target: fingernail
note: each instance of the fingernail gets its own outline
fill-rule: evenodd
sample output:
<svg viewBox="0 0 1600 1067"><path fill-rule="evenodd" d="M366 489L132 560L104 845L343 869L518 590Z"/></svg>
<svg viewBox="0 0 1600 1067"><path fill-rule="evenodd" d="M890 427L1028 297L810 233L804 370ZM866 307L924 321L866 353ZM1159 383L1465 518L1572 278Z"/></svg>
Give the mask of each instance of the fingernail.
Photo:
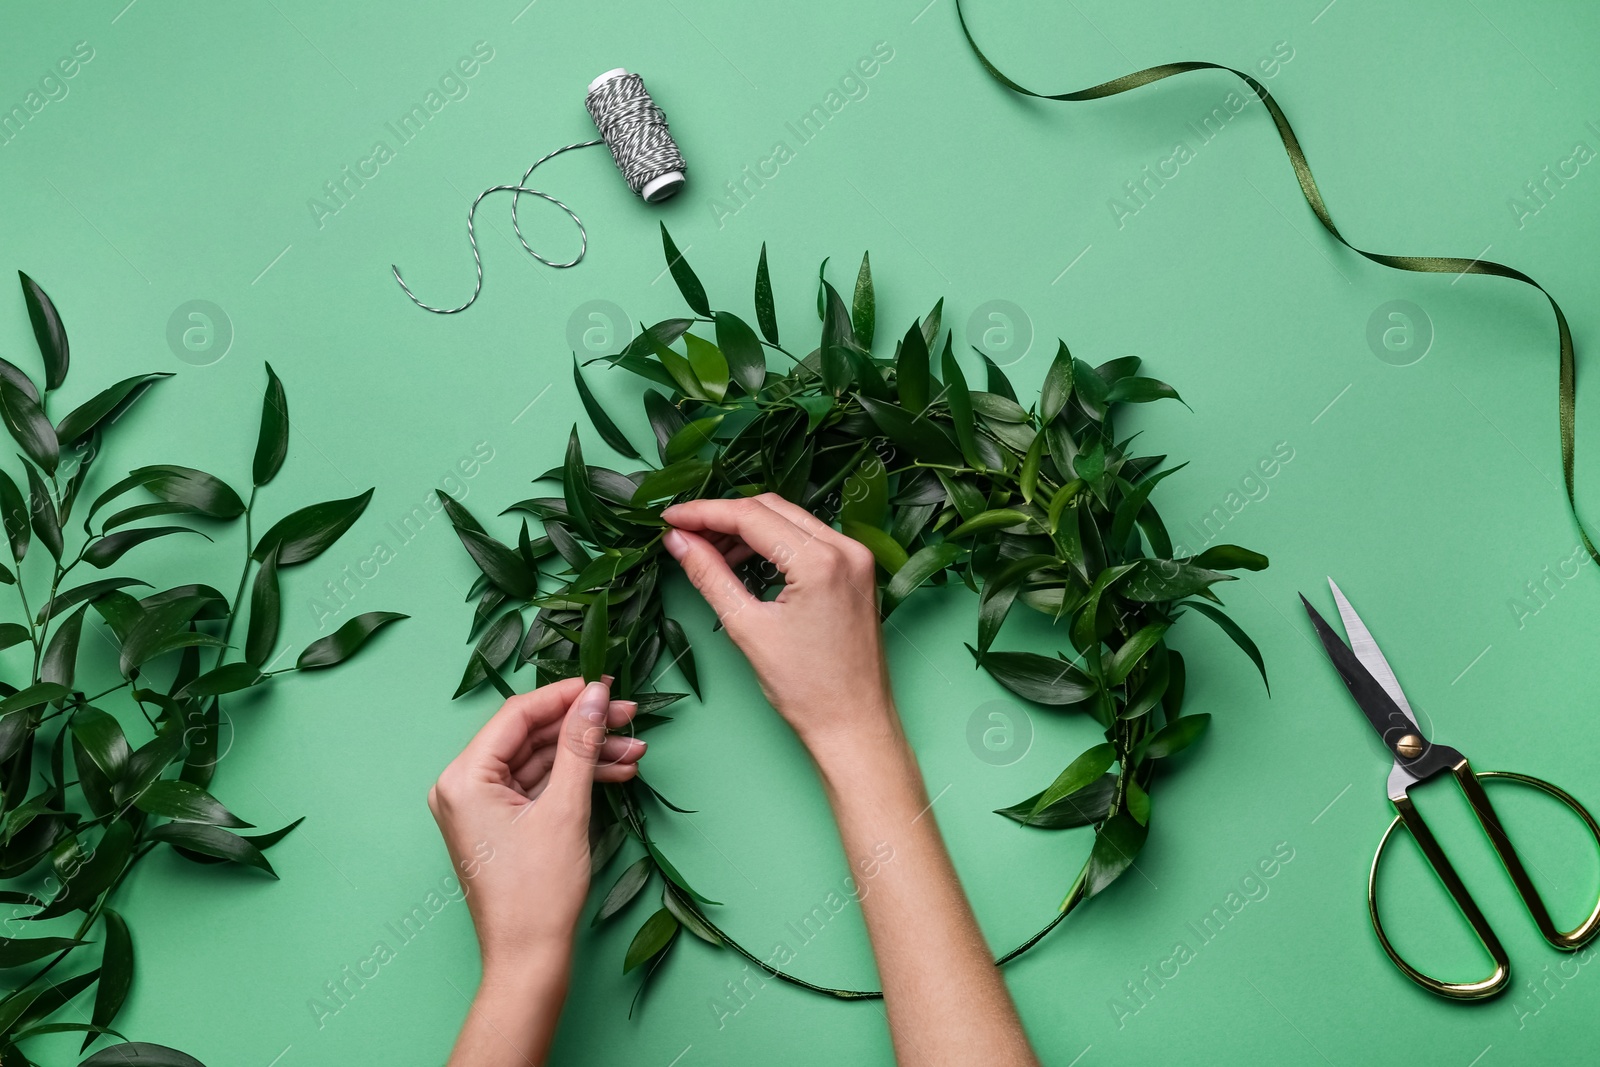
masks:
<svg viewBox="0 0 1600 1067"><path fill-rule="evenodd" d="M627 700L617 702L621 710L631 714L637 711L638 706L637 701Z"/></svg>
<svg viewBox="0 0 1600 1067"><path fill-rule="evenodd" d="M614 682L614 676L610 675L601 675L601 681L609 688Z"/></svg>
<svg viewBox="0 0 1600 1067"><path fill-rule="evenodd" d="M606 711L609 703L607 686L598 682L588 683L579 699L579 714L587 721L598 724L604 724L606 717Z"/></svg>
<svg viewBox="0 0 1600 1067"><path fill-rule="evenodd" d="M673 529L667 532L663 538L663 546L674 559L681 560L687 549L687 542L680 531Z"/></svg>
<svg viewBox="0 0 1600 1067"><path fill-rule="evenodd" d="M642 754L647 748L649 743L637 738L631 738L630 751L636 751Z"/></svg>

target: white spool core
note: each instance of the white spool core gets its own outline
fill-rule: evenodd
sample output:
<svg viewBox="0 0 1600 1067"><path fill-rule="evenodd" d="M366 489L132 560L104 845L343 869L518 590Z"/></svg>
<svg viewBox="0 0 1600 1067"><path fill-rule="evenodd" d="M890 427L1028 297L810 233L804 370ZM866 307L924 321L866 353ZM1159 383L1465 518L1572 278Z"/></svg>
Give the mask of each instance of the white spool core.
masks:
<svg viewBox="0 0 1600 1067"><path fill-rule="evenodd" d="M669 198L681 188L685 182L685 175L679 171L670 171L647 182L641 191L641 196L648 202L655 203ZM590 82L588 89L589 93L610 80L629 74L626 68L619 67L606 71Z"/></svg>

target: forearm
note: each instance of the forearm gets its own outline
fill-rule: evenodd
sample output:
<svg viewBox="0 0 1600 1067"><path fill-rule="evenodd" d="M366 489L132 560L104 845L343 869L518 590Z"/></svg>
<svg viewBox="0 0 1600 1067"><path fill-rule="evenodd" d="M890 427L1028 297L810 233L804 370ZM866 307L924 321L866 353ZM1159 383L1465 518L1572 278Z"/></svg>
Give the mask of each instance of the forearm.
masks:
<svg viewBox="0 0 1600 1067"><path fill-rule="evenodd" d="M544 1067L567 992L570 967L570 952L553 952L539 960L521 962L513 969L486 971L450 1058L448 1067Z"/></svg>
<svg viewBox="0 0 1600 1067"><path fill-rule="evenodd" d="M903 1067L984 1063L1004 1067L1036 1067L1037 1063L1008 993L945 849L915 758L891 710L881 730L812 745L853 871L873 870L870 879L858 876L863 912L880 974L897 1061ZM884 863L885 845L894 850Z"/></svg>

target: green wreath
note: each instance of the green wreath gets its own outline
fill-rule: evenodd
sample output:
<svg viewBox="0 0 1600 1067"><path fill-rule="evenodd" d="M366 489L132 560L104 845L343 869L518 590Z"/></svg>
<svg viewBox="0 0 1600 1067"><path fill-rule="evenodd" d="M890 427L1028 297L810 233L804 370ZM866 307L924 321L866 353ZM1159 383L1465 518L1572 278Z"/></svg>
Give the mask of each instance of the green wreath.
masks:
<svg viewBox="0 0 1600 1067"><path fill-rule="evenodd" d="M1024 408L1002 370L985 357L986 389L972 389L940 324L942 300L898 340L890 360L874 356L875 304L869 261L864 256L849 306L819 270L820 343L801 359L781 344L764 245L754 278L757 332L732 312L712 310L704 288L662 227L667 265L694 317L663 319L604 361L646 380L642 401L661 465L653 466L598 404L575 360L575 387L597 434L613 451L647 467L629 474L587 463L574 426L563 465L539 476L561 484L561 495L521 500L507 507L543 523L536 537L524 517L514 547L495 538L459 503L442 495L449 518L481 574L468 597L478 602L468 640L477 638L456 697L489 682L507 697L514 691L500 671L532 665L539 685L563 678L615 676L614 694L638 701L637 731L673 721L662 712L688 694L648 691L666 659L699 697L695 660L682 625L665 615L659 588L663 507L682 500L776 492L868 546L877 562L885 618L923 585L961 581L979 596L974 662L1019 698L1065 713L1088 714L1105 730L1105 741L1080 754L1042 791L997 814L1044 830L1094 825L1091 852L1049 924L998 961L1002 964L1032 947L1078 904L1105 889L1129 867L1146 841L1157 762L1189 745L1207 728L1209 714L1182 715L1185 661L1164 642L1169 629L1189 608L1218 624L1267 677L1257 646L1223 611L1212 588L1234 569L1262 569L1267 557L1230 544L1178 559L1149 495L1177 466L1130 454L1113 430L1117 406L1180 397L1169 384L1138 374L1140 359L1129 356L1091 367L1060 345L1032 408ZM710 944L729 948L776 978L839 999L876 998L881 992L824 987L780 970L746 949L707 916L711 901L686 881L650 836L649 812L684 813L639 779L597 787L595 861L597 873L631 836L646 852L615 881L594 914L596 924L618 916L659 872L663 906L644 919L626 953L624 971L645 968L641 993L684 929ZM1019 604L1066 624L1072 651L1055 657L992 648L1007 615ZM741 576L758 596L777 580L776 571L758 557L743 565ZM792 364L781 374L767 369L767 348ZM690 331L708 325L715 342Z"/></svg>

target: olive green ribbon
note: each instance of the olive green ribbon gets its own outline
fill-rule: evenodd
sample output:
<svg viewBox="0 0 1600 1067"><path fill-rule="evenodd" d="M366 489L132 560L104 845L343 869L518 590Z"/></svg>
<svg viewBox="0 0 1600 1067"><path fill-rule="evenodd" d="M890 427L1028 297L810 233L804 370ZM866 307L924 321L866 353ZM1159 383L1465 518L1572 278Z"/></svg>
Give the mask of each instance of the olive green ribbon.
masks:
<svg viewBox="0 0 1600 1067"><path fill-rule="evenodd" d="M1567 319L1554 297L1530 276L1509 266L1480 258L1471 260L1454 257L1400 256L1369 252L1350 243L1337 228L1324 201L1299 142L1282 108L1262 84L1245 72L1220 64L1200 60L1156 65L1075 92L1048 94L1031 91L1000 71L979 48L965 20L960 0L955 0L960 27L972 51L989 74L1007 88L1021 95L1044 100L1077 102L1111 97L1176 75L1199 70L1228 71L1244 82L1267 108L1297 178L1302 195L1324 229L1342 245L1370 261L1399 270L1424 273L1482 274L1512 279L1533 287L1548 299L1558 330L1560 367L1559 371L1558 414L1563 476L1567 503L1582 543L1590 558L1600 563L1600 557L1577 512L1574 482L1575 433L1575 353Z"/></svg>

